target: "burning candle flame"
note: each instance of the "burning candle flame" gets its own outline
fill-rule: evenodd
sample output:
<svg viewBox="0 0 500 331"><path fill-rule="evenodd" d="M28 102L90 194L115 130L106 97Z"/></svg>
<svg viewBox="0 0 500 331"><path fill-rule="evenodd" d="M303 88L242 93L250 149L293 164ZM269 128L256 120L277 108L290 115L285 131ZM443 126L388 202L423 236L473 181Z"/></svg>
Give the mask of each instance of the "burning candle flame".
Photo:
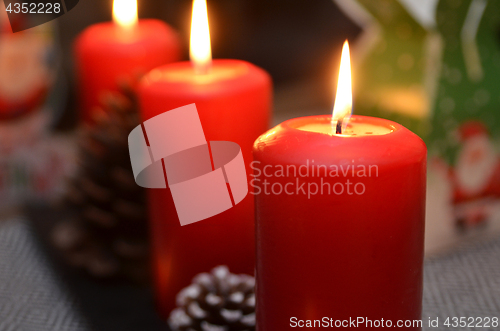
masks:
<svg viewBox="0 0 500 331"><path fill-rule="evenodd" d="M210 68L212 60L210 36L207 7L206 0L193 0L191 32L190 41L190 58L195 68L195 71L200 74L204 74L208 72Z"/></svg>
<svg viewBox="0 0 500 331"><path fill-rule="evenodd" d="M352 92L351 69L349 45L347 39L343 46L338 80L336 96L332 116L332 126L337 134L342 133L346 126L352 112Z"/></svg>
<svg viewBox="0 0 500 331"><path fill-rule="evenodd" d="M113 0L113 21L120 26L124 28L130 28L136 25L138 21L138 17L137 0Z"/></svg>

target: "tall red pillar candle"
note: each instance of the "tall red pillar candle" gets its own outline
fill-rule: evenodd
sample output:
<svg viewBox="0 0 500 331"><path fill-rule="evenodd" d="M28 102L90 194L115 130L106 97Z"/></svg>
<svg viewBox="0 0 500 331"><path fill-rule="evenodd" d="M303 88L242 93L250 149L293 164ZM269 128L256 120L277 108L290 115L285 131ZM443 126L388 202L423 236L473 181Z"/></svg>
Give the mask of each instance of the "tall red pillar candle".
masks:
<svg viewBox="0 0 500 331"><path fill-rule="evenodd" d="M195 102L207 141L230 141L238 143L242 150L247 170L249 176L253 142L257 137L268 129L271 105L271 81L269 75L263 70L247 62L236 60L226 60L202 61L195 59L194 63L184 62L165 65L150 72L142 81L139 87L139 99L142 118L146 120L164 112ZM169 189L149 189L150 217L153 243L155 280L157 301L160 314L166 318L175 305L175 297L180 290L190 284L193 277L199 273L206 272L219 265L226 265L234 273L254 274L255 262L254 227L254 209L253 196L249 194L239 204L220 214L193 224L181 226L177 215L172 197Z"/></svg>
<svg viewBox="0 0 500 331"><path fill-rule="evenodd" d="M258 331L281 331L303 326L318 327L349 327L354 325L366 329L395 326L400 320L413 330L420 330L422 297L426 171L426 146L420 138L399 124L382 119L360 116L350 117L352 97L350 89L350 66L341 66L334 116L303 117L286 121L259 137L254 144L254 177L251 182L256 194L256 218L257 274L256 278L257 326ZM348 51L343 53L342 60L349 58Z"/></svg>
<svg viewBox="0 0 500 331"><path fill-rule="evenodd" d="M257 323L259 331L274 331L289 330L299 320L344 320L360 317L373 320L416 320L421 318L425 188L426 174L426 147L420 138L396 123L376 118L352 116L347 129L358 134L331 135L331 116L319 116L294 119L283 123L261 136L254 145L254 158L255 177L251 182L256 188L257 286Z"/></svg>
<svg viewBox="0 0 500 331"><path fill-rule="evenodd" d="M144 74L150 70L161 65L179 60L181 47L177 34L172 28L163 22L155 19L127 20L128 13L120 14L128 8L121 8L120 0L115 0L114 13L114 22L109 22L94 24L83 31L76 40L75 47L75 56L81 112L81 118L88 123L93 123L92 118L95 108L101 105L102 93L106 91L116 91L120 80L133 78L137 75ZM135 6L135 16L137 10ZM134 8L130 9L133 13Z"/></svg>

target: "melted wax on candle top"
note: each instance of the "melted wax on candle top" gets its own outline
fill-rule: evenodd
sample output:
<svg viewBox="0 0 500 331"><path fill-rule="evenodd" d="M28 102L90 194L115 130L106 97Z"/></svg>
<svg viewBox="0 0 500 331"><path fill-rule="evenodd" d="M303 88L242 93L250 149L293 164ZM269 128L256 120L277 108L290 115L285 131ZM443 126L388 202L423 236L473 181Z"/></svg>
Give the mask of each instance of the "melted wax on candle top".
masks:
<svg viewBox="0 0 500 331"><path fill-rule="evenodd" d="M148 75L151 82L165 80L163 81L186 83L208 84L217 81L230 80L239 76L243 76L248 73L249 69L245 63L240 63L233 61L232 62L213 60L210 72L202 75L196 73L195 68L185 62L169 66L169 70L162 70L158 69L154 70Z"/></svg>
<svg viewBox="0 0 500 331"><path fill-rule="evenodd" d="M343 137L347 137L385 135L395 131L395 127L388 125L383 125L378 123L368 122L359 117L353 116L350 120L342 134L336 134L335 129L331 124L327 117L321 117L316 121L302 124L298 123L298 125L293 127L299 130L338 136Z"/></svg>

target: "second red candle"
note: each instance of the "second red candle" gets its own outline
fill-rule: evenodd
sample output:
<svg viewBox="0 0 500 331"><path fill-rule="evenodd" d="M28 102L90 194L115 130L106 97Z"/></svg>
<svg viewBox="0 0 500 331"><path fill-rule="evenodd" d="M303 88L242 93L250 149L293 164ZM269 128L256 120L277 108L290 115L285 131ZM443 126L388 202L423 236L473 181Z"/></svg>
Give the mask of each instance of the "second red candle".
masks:
<svg viewBox="0 0 500 331"><path fill-rule="evenodd" d="M254 140L268 128L271 105L271 81L269 75L261 69L247 62L234 60L213 60L209 73L202 74L197 73L190 62L170 64L154 70L145 77L140 86L140 104L143 120L149 119L166 111L192 103L196 104L207 141L230 141L238 143L241 147L248 175L250 174L251 150ZM188 286L195 275L202 272L207 272L218 265L227 265L232 272L253 275L255 258L254 231L254 211L253 196L249 195L234 207L220 214L193 224L181 227L170 191L166 189L149 189L150 214L153 240L154 266L157 297L160 312L165 318L175 306L175 297L182 288Z"/></svg>

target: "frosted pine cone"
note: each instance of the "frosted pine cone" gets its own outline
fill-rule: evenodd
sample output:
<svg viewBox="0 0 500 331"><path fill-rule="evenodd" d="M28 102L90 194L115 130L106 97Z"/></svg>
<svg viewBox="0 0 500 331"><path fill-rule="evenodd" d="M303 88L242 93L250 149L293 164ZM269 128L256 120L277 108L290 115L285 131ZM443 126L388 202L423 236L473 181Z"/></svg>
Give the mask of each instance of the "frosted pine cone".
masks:
<svg viewBox="0 0 500 331"><path fill-rule="evenodd" d="M226 266L220 266L213 269L211 273L203 273L196 276L191 285L183 289L177 296L177 302L178 308L172 311L168 323L173 331L255 331L255 279L248 275L237 275L230 273Z"/></svg>

